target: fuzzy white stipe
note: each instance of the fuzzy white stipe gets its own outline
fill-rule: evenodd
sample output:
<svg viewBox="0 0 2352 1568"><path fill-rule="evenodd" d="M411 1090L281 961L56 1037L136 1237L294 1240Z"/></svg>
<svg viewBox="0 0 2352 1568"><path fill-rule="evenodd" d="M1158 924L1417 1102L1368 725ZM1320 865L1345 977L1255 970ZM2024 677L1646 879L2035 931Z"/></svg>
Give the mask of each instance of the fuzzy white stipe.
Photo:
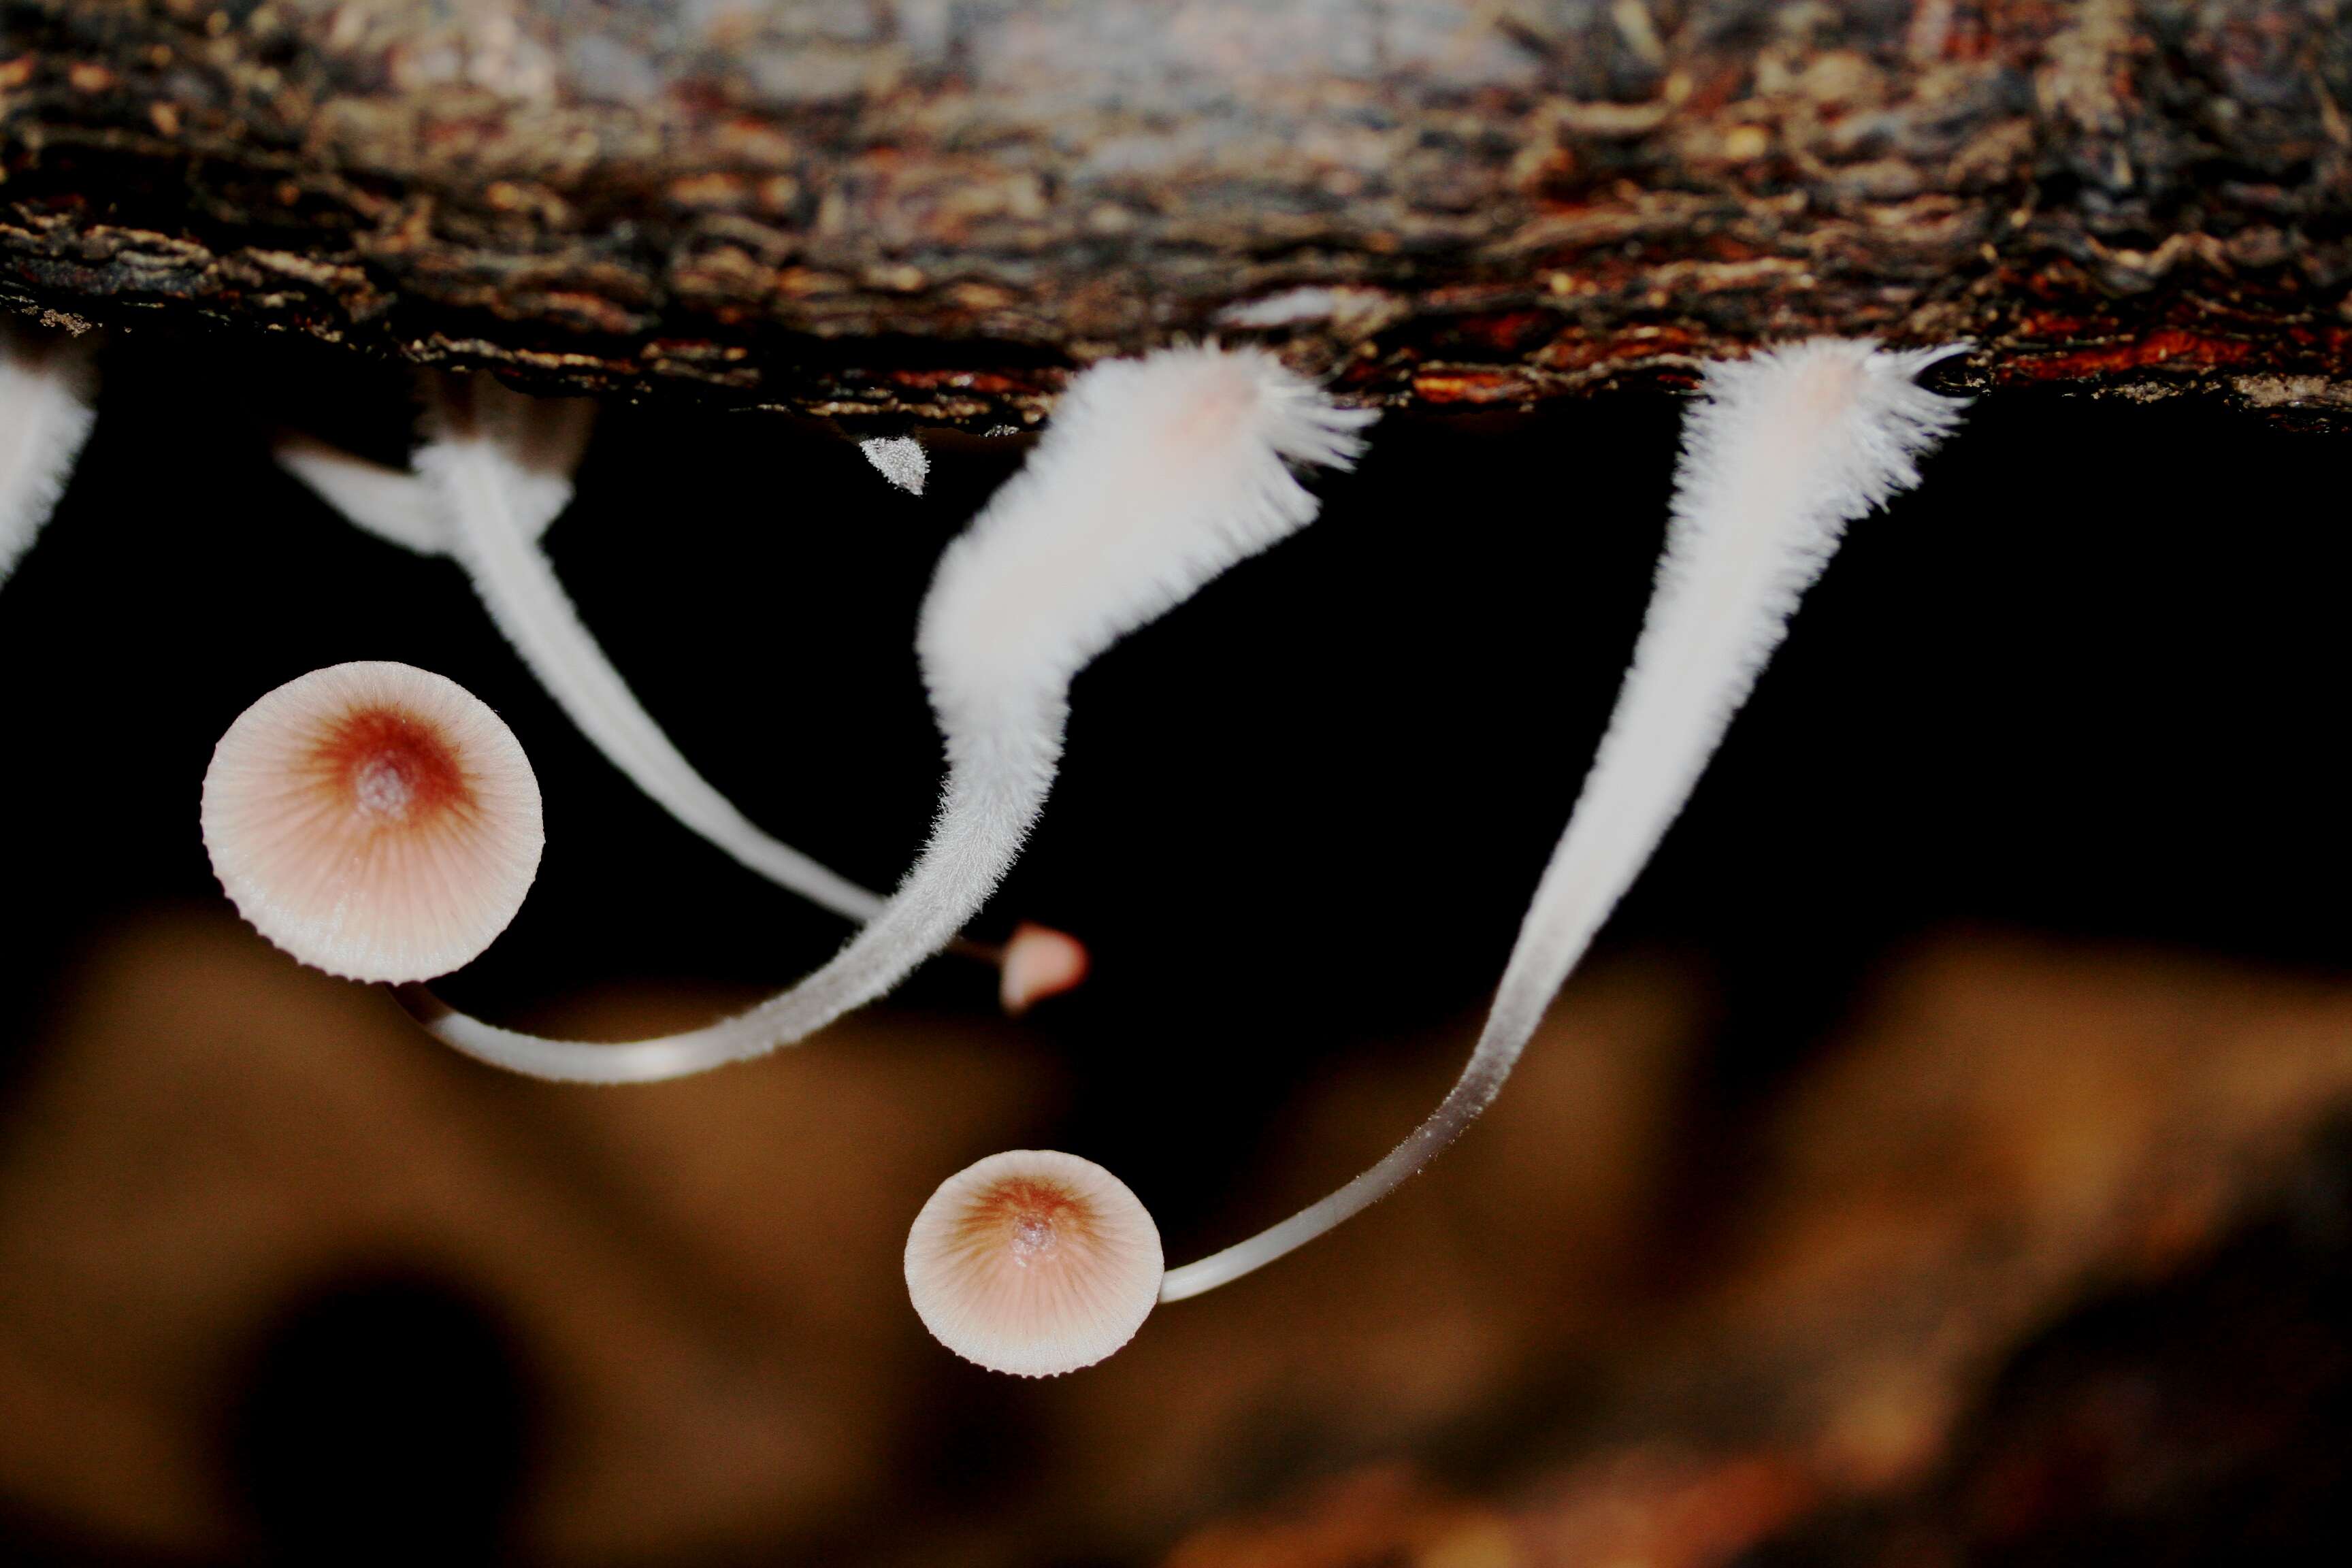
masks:
<svg viewBox="0 0 2352 1568"><path fill-rule="evenodd" d="M894 486L917 496L923 494L929 468L928 456L919 441L912 437L876 437L860 442L860 449L866 460Z"/></svg>
<svg viewBox="0 0 2352 1568"><path fill-rule="evenodd" d="M1809 587L1834 552L1847 525L1919 481L1916 460L1955 427L1963 404L1916 385L1918 372L1962 348L1889 353L1868 342L1817 340L1710 367L1686 419L1672 514L1654 596L1612 720L1574 810L1529 907L1479 1039L1460 1078L1433 1113L1390 1154L1337 1192L1256 1237L1166 1275L1160 1299L1176 1301L1237 1279L1322 1234L1394 1190L1456 1137L1492 1102L1557 992L1676 816Z"/></svg>
<svg viewBox="0 0 2352 1568"><path fill-rule="evenodd" d="M649 1081L699 1071L788 1045L884 993L949 941L980 909L1018 855L1058 769L1070 677L1116 637L1170 608L1223 569L1310 521L1318 505L1286 464L1348 465L1372 415L1345 411L1263 353L1192 347L1097 366L1075 380L1027 462L943 555L923 609L917 644L950 766L930 841L887 906L828 965L748 1013L678 1036L614 1046L544 1040L445 1011L422 994L409 998L422 1023L458 1050L531 1076L582 1081Z"/></svg>
<svg viewBox="0 0 2352 1568"><path fill-rule="evenodd" d="M55 509L93 423L95 375L90 344L68 339L39 336L9 324L0 324L0 584L5 584Z"/></svg>
<svg viewBox="0 0 2352 1568"><path fill-rule="evenodd" d="M1347 467L1373 413L1341 409L1262 351L1195 347L1100 364L1074 382L1056 406L1049 431L1025 464L943 556L918 643L935 703L946 711L1001 700L1006 693L1051 693L1122 635L1171 608L1224 570L1296 531L1314 516L1316 500L1291 475L1289 465Z"/></svg>
<svg viewBox="0 0 2352 1568"><path fill-rule="evenodd" d="M536 541L535 517L547 498L530 433L539 421L515 404L527 401L484 376L471 384L442 383L433 391L416 465L430 490L450 552L466 570L496 624L577 727L620 771L680 823L761 875L852 921L869 920L883 907L884 900L762 831L695 770L639 702L587 629Z"/></svg>

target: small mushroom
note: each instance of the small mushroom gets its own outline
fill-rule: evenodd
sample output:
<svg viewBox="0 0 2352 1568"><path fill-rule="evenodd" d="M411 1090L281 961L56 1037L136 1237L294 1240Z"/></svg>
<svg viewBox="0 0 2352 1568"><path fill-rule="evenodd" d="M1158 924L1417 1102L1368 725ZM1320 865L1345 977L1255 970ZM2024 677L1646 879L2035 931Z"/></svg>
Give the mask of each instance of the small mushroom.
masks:
<svg viewBox="0 0 2352 1568"><path fill-rule="evenodd" d="M275 689L241 713L218 742L203 784L202 832L215 872L238 911L268 939L302 962L350 979L401 983L443 974L476 958L514 918L535 876L543 846L541 795L520 742L491 710L452 680L405 664L371 660L323 668Z"/></svg>
<svg viewBox="0 0 2352 1568"><path fill-rule="evenodd" d="M95 375L89 345L67 338L36 332L0 321L0 584L5 583L57 505L92 426Z"/></svg>
<svg viewBox="0 0 2352 1568"><path fill-rule="evenodd" d="M1333 1194L1257 1236L1166 1274L1160 1299L1177 1301L1233 1280L1318 1237L1391 1193L1452 1142L1496 1099L1549 1003L1674 821L1810 587L1841 543L1845 527L1919 482L1916 461L1956 426L1964 403L1916 385L1919 372L1966 347L1891 353L1872 342L1819 339L1709 366L1685 424L1668 534L1654 591L1615 710L1563 837L1538 883L1478 1041L1462 1074L1435 1110L1385 1158Z"/></svg>
<svg viewBox="0 0 2352 1568"><path fill-rule="evenodd" d="M1060 1375L1102 1360L1129 1342L1157 1302L1164 1260L1159 1235L1150 1215L1129 1189L1099 1165L1066 1152L1022 1150L991 1155L944 1182L916 1215L905 1249L905 1271L911 1301L925 1326L949 1349L989 1370L1032 1377Z"/></svg>
<svg viewBox="0 0 2352 1568"><path fill-rule="evenodd" d="M1028 921L1021 921L1003 948L1001 969L1000 1003L1008 1016L1019 1016L1039 1000L1068 991L1083 982L1091 961L1087 947L1065 932Z"/></svg>
<svg viewBox="0 0 2352 1568"><path fill-rule="evenodd" d="M1307 524L1318 508L1289 466L1347 466L1372 414L1341 409L1265 353L1202 347L1098 364L1073 381L1029 459L944 554L923 607L916 645L950 765L930 840L887 905L824 968L748 1012L695 1031L620 1045L555 1041L505 1029L453 1011L422 991L404 994L417 1019L456 1049L531 1076L586 1082L650 1081L698 1072L789 1045L887 991L976 915L1015 859L1040 815L1059 765L1072 678L1121 636L1172 608L1224 570Z"/></svg>

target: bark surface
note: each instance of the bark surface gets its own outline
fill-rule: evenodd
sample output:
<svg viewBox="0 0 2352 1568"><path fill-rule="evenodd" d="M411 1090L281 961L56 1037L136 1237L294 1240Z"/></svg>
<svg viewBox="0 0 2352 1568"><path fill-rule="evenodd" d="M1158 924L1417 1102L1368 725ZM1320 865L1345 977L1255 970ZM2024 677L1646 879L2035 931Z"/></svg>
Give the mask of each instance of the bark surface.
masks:
<svg viewBox="0 0 2352 1568"><path fill-rule="evenodd" d="M1625 384L1684 383L1698 359L1813 331L1979 343L1958 379L1979 386L2049 382L2147 397L2201 386L2318 425L2352 416L2352 36L2333 0L1117 0L1042 5L1031 0L11 0L0 5L0 291L16 310L108 324L211 319L307 334L423 363L493 366L532 386L697 395L833 415L988 426L1036 416L1071 365L1186 334L1264 335L1361 399L1438 406L1511 405Z"/></svg>

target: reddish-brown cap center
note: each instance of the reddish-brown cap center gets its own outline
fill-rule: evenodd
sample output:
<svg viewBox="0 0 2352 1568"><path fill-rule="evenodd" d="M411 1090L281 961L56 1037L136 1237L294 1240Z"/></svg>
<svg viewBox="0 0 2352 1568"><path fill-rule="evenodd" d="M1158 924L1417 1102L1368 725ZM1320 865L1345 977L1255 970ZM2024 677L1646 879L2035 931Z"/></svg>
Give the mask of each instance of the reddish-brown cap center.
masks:
<svg viewBox="0 0 2352 1568"><path fill-rule="evenodd" d="M327 784L357 814L388 826L406 825L464 803L471 796L454 750L436 728L410 714L389 708L357 710L338 721L320 742L313 760Z"/></svg>
<svg viewBox="0 0 2352 1568"><path fill-rule="evenodd" d="M968 1243L1003 1247L1016 1264L1026 1267L1045 1261L1057 1252L1064 1241L1086 1235L1091 1229L1087 1208L1058 1185L1015 1178L992 1186L973 1202L962 1226Z"/></svg>

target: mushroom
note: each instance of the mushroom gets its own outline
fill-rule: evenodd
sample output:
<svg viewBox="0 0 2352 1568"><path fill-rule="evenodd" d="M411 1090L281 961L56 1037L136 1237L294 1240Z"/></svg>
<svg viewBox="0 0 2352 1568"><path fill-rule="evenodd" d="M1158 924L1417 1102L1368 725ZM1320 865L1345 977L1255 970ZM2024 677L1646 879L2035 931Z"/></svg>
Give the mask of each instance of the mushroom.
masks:
<svg viewBox="0 0 2352 1568"><path fill-rule="evenodd" d="M872 920L886 900L763 831L695 769L641 704L593 638L557 578L538 541L571 500L572 474L584 449L594 406L591 400L528 398L486 375L437 377L426 382L425 437L413 473L370 462L304 435L288 434L274 447L278 463L366 532L423 554L452 556L463 566L494 620L547 690L604 756L672 817L749 868L854 922ZM1059 987L1036 974L1003 991L1025 1006L1076 982L1087 967L1076 938L1050 933L1081 954ZM1003 968L1009 950L959 941L953 948Z"/></svg>
<svg viewBox="0 0 2352 1568"><path fill-rule="evenodd" d="M0 584L5 584L53 511L92 426L95 374L89 345L68 339L37 335L7 322L0 322Z"/></svg>
<svg viewBox="0 0 2352 1568"><path fill-rule="evenodd" d="M1669 528L1652 601L1620 697L1568 826L1541 879L1467 1066L1435 1110L1386 1157L1328 1196L1256 1236L1165 1275L1160 1300L1174 1302L1231 1281L1314 1239L1391 1192L1460 1134L1495 1100L1549 1003L1677 815L1809 588L1839 546L1845 527L1918 482L1916 461L1954 428L1965 403L1916 386L1917 374L1967 346L1894 353L1867 341L1819 339L1708 367L1685 422Z"/></svg>
<svg viewBox="0 0 2352 1568"><path fill-rule="evenodd" d="M242 712L218 742L202 785L202 836L216 876L239 912L268 940L305 963L355 980L402 983L446 973L476 958L514 918L534 879L544 843L539 788L516 737L488 706L448 679L403 663L367 660L320 668L275 689Z"/></svg>
<svg viewBox="0 0 2352 1568"><path fill-rule="evenodd" d="M1147 1210L1128 1187L1097 1163L1059 1152L1022 1150L991 1155L945 1181L918 1213L906 1244L904 1266L910 1299L924 1325L949 1349L989 1370L1032 1377L1063 1374L1102 1360L1129 1341L1157 1301L1164 1262L1159 1234Z"/></svg>
<svg viewBox="0 0 2352 1568"><path fill-rule="evenodd" d="M678 1035L619 1045L554 1041L511 1031L451 1011L421 990L404 993L420 1022L460 1051L532 1076L587 1082L651 1081L704 1070L788 1045L888 990L973 917L1011 866L1040 813L1058 766L1072 677L1119 637L1173 607L1226 568L1306 525L1318 509L1288 465L1348 466L1371 413L1344 410L1264 352L1205 347L1166 350L1140 360L1104 362L1074 379L1030 458L944 554L922 610L917 647L935 714L945 737L949 770L931 839L889 902L831 962L797 985L738 1016Z"/></svg>
<svg viewBox="0 0 2352 1568"><path fill-rule="evenodd" d="M1021 921L1003 949L999 1001L1007 1016L1019 1016L1038 1000L1073 989L1084 979L1091 959L1084 945L1062 931L1030 921Z"/></svg>

